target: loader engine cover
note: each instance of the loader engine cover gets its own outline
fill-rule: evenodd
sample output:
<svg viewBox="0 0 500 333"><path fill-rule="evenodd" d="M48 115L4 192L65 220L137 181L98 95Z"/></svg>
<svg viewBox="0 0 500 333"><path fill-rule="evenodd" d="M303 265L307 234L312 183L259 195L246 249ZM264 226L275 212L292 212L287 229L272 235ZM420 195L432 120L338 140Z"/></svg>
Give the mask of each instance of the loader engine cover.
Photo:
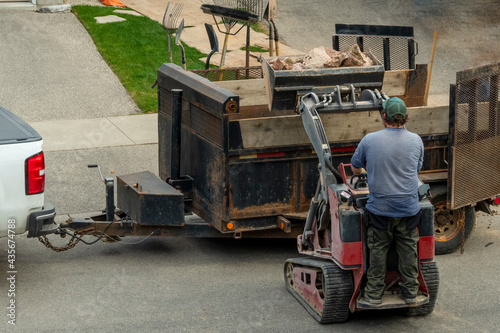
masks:
<svg viewBox="0 0 500 333"><path fill-rule="evenodd" d="M184 198L183 194L150 172L146 171L117 177L117 204L120 209L140 225L157 226L182 226L184 223Z"/></svg>

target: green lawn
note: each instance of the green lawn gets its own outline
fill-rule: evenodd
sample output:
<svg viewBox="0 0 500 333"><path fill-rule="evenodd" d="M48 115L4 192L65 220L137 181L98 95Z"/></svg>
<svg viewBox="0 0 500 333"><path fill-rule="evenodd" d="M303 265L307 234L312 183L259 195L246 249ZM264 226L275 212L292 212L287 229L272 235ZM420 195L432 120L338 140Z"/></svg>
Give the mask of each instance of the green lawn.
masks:
<svg viewBox="0 0 500 333"><path fill-rule="evenodd" d="M269 50L261 47L259 46L250 46L249 49L250 52L259 53L264 53L269 52ZM245 51L246 51L246 46L244 46L239 49Z"/></svg>
<svg viewBox="0 0 500 333"><path fill-rule="evenodd" d="M156 80L157 70L163 63L168 62L168 45L167 36L160 24L146 17L137 17L132 15L113 13L116 8L110 7L82 6L74 6L72 10L88 31L103 58L118 77L132 98L143 112L157 112L157 102L156 89L150 89ZM197 59L207 56L194 48L188 46L183 43L186 54L187 69L204 69L205 63ZM94 17L112 15L123 17L127 21L103 24L97 24ZM181 66L181 54L180 49L174 42L172 37L173 62Z"/></svg>

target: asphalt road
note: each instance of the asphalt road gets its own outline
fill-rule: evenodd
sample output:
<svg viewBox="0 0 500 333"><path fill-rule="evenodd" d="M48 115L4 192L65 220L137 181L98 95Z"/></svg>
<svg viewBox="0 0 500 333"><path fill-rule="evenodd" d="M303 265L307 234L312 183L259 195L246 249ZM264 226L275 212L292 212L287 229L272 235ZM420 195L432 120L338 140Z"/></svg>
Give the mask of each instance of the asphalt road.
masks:
<svg viewBox="0 0 500 333"><path fill-rule="evenodd" d="M297 256L293 240L233 240L166 238L147 239L136 245L124 244L140 241L139 237L130 237L117 244L98 243L92 246L80 244L66 253L54 253L37 241L20 236L16 239L17 259L17 323L15 331L28 332L273 332L497 332L500 307L500 288L497 282L500 251L500 217L490 218L482 215L474 233L468 241L464 254L457 253L437 257L441 279L437 304L433 313L427 317L407 318L394 311L355 313L346 324L320 326L285 289L282 274L283 263L288 258ZM11 332L3 314L0 331ZM0 290L5 298L7 287L3 278ZM0 258L6 258L6 248L2 246ZM2 259L0 266L4 273L6 261Z"/></svg>
<svg viewBox="0 0 500 333"><path fill-rule="evenodd" d="M283 264L286 259L297 255L294 240L232 240L169 238L149 238L136 245L143 238L129 237L116 244L98 243L90 247L80 243L72 250L62 253L52 252L36 240L20 236L16 238L16 327L7 325L7 310L0 311L0 332L229 332L378 332L498 332L500 305L500 288L497 282L500 251L500 217L481 214L463 255L459 253L437 257L441 275L441 286L434 314L420 318L406 318L393 311L356 313L346 324L322 326L316 323L293 297L285 289L282 274ZM22 13L10 14L0 13L1 42L11 48L22 48L25 42L40 52L40 58L30 59L10 49L0 51L2 81L0 97L12 109L28 120L91 118L103 115L122 115L135 112L122 88L98 55L76 19L69 14L48 14ZM85 165L98 162L107 176L113 171L119 174L148 169L156 173L157 145L145 145L47 153L47 194L61 213L94 211L104 207L104 191L95 170L87 170ZM87 63L78 70L71 67L44 72L31 79L29 74L40 69L40 62L46 66L71 66L53 52L44 49L67 45L64 39L56 44L48 43L58 36L79 41L70 43ZM6 280L7 264L7 241L0 238L0 305L7 307L9 286ZM324 12L319 16L310 16L307 20L320 27L331 23L334 11L314 3L301 1L303 13ZM295 1L289 1L287 6L280 3L280 17L289 17L291 23L278 22L286 39L286 28L299 25L291 14L299 11ZM65 88L60 82L73 78L80 70L82 77L68 85L71 89L62 91L73 94L70 99L58 94L38 94L35 88L35 77L47 92ZM358 2L341 3L353 12L373 8L373 4L362 5ZM312 34L303 38L303 47L307 50ZM24 79L16 78L16 71L8 71L13 65L17 70ZM396 2L383 2L384 7L395 7ZM96 102L109 93L112 100ZM66 241L51 237L59 246ZM19 29L24 39L15 39ZM52 31L51 38L46 37L44 31ZM54 56L44 57L45 52L52 52ZM43 29L28 28L41 24ZM97 78L95 84L88 84L92 78ZM26 79L29 84L19 87Z"/></svg>

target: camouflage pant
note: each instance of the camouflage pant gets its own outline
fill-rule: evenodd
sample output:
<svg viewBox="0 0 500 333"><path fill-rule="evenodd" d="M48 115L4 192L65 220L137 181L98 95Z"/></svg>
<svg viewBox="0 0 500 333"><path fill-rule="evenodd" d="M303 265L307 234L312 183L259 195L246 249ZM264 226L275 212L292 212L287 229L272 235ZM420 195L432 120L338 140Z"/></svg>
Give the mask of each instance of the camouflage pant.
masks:
<svg viewBox="0 0 500 333"><path fill-rule="evenodd" d="M407 231L404 218L388 218L388 226L387 230L379 230L369 226L367 234L368 247L370 251L370 266L367 272L367 283L364 294L371 298L381 298L385 287L386 264L387 254L390 246L393 239L395 239L398 256L398 268L402 278L399 284L404 294L416 295L419 287L418 276L418 262L417 243L419 238L417 226Z"/></svg>

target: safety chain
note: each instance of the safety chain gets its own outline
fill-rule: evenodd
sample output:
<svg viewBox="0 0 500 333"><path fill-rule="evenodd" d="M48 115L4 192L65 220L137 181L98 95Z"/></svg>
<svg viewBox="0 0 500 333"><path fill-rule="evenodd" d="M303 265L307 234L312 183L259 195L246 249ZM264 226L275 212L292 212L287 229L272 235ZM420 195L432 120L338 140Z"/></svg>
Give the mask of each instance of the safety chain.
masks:
<svg viewBox="0 0 500 333"><path fill-rule="evenodd" d="M60 252L66 251L75 247L76 245L80 240L79 238L73 237L72 237L66 245L61 247L57 247L52 245L48 238L44 235L38 237L38 240L48 248L53 250L54 251L59 253ZM78 232L74 234L78 235Z"/></svg>

